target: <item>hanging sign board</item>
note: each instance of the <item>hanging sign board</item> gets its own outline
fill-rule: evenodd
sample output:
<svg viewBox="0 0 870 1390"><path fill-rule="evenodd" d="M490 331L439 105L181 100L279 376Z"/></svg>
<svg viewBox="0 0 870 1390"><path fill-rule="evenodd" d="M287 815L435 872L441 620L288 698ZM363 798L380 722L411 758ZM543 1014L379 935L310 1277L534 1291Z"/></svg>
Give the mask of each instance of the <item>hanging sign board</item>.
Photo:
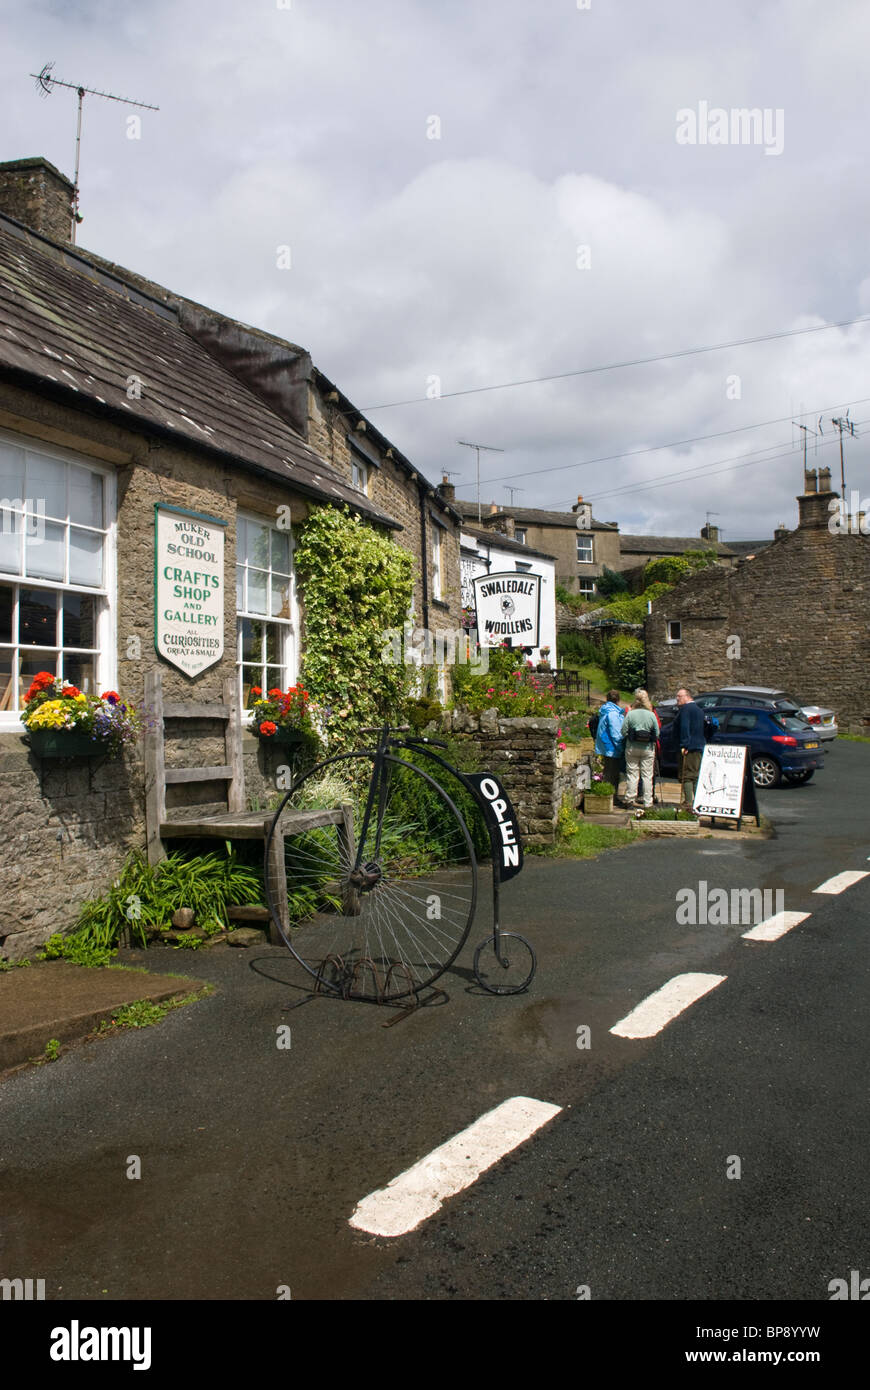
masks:
<svg viewBox="0 0 870 1390"><path fill-rule="evenodd" d="M536 648L539 644L541 576L533 573L513 571L475 576L472 580L477 620L478 640L483 647L501 646L507 639L513 646Z"/></svg>
<svg viewBox="0 0 870 1390"><path fill-rule="evenodd" d="M500 881L504 882L519 873L523 866L523 852L521 832L515 810L506 791L500 781L492 773L466 774L465 780L471 786L479 800L494 844L494 852L499 853Z"/></svg>
<svg viewBox="0 0 870 1390"><path fill-rule="evenodd" d="M211 517L158 503L155 507L155 647L160 656L189 676L198 675L220 660L224 651L224 543L226 523Z"/></svg>
<svg viewBox="0 0 870 1390"><path fill-rule="evenodd" d="M747 767L746 759L747 749L745 745L735 745L708 743L704 748L693 807L694 812L699 815L728 818L739 820L742 814Z"/></svg>

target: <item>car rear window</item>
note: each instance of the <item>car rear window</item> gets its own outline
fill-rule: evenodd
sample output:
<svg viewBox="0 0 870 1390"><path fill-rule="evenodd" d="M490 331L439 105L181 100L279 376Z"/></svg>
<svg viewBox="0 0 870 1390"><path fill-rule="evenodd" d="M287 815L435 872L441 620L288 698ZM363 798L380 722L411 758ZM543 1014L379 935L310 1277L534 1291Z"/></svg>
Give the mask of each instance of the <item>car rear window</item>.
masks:
<svg viewBox="0 0 870 1390"><path fill-rule="evenodd" d="M806 720L798 717L793 717L782 713L778 713L771 716L778 725L789 732L806 732L809 726Z"/></svg>

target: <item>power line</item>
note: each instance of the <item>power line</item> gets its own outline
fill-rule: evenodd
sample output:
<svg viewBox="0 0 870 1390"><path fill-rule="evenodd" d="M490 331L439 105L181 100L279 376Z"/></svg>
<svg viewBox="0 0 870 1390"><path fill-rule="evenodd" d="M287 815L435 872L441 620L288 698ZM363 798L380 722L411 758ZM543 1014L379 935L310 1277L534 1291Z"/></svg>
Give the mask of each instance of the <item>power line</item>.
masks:
<svg viewBox="0 0 870 1390"><path fill-rule="evenodd" d="M532 473L528 471L483 480L484 484L494 484L518 477L535 478L556 471L564 471L603 462L609 462L672 448L682 447L689 444L725 437L733 434L767 427L792 420L791 414L777 418L707 434L621 452L542 469ZM823 407L819 413L840 408L841 402ZM870 402L869 397L853 402L855 405ZM469 487L474 485L470 483L457 485L457 487Z"/></svg>
<svg viewBox="0 0 870 1390"><path fill-rule="evenodd" d="M436 398L440 400L572 378L642 365L646 365L745 346L870 322L870 314L853 319L801 329L785 330L722 343L684 349L654 356L627 360L587 367L566 372L442 393ZM426 396L362 407L358 413L369 413L373 411L427 402L433 398Z"/></svg>

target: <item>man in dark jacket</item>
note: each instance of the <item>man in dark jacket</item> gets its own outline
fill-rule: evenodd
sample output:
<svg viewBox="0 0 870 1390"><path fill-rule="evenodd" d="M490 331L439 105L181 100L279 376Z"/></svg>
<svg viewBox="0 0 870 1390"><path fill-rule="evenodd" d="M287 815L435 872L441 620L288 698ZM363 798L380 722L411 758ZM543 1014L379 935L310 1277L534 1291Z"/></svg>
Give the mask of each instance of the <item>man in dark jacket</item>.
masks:
<svg viewBox="0 0 870 1390"><path fill-rule="evenodd" d="M677 693L678 715L678 739L681 755L680 762L679 779L682 787L683 808L689 810L693 808L697 780L700 769L703 750L705 745L703 712L693 700L689 691L682 687Z"/></svg>

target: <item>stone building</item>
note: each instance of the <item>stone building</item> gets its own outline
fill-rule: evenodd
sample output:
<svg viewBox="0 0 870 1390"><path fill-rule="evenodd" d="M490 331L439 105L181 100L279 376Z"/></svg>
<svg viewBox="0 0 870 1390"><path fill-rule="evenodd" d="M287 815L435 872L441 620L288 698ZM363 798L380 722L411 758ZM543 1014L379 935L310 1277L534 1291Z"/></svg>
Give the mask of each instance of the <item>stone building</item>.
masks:
<svg viewBox="0 0 870 1390"><path fill-rule="evenodd" d="M145 785L139 748L110 763L41 761L28 749L20 716L25 693L36 672L49 669L88 691L115 690L141 706L148 672L161 669L166 700L222 702L228 676L243 709L251 684L289 686L298 678L305 629L293 569L293 534L315 507L346 505L368 523L389 530L417 559L418 614L428 608L459 628L458 518L447 503L376 433L355 413L340 443L338 416L350 408L296 347L227 319L68 244L70 183L42 159L0 166L0 770L3 782L0 878L0 956L21 958L58 928L68 927L80 902L112 881L128 849L145 846ZM225 581L209 618L220 655L194 678L158 657L156 518L192 514L221 538ZM214 727L172 723L166 726L167 766L224 764ZM262 802L274 792L275 753L243 734L246 792ZM182 807L212 801L214 786L189 784L168 789ZM327 416L336 403L332 448L310 421ZM358 471L362 457L372 464L368 479Z"/></svg>
<svg viewBox="0 0 870 1390"><path fill-rule="evenodd" d="M605 568L620 569L620 541L617 522L600 522L592 517L590 508L580 495L570 513L523 507L499 508L494 503L482 510L479 524L477 504L461 501L454 503L468 524L501 532L510 539L520 542L543 554L554 557L556 562L555 581L571 592L590 598L595 594L597 580Z"/></svg>
<svg viewBox="0 0 870 1390"><path fill-rule="evenodd" d="M831 524L839 494L831 491L829 469L807 472L804 493L798 498L799 524L792 532L780 526L772 543L734 568L712 567L684 580L654 603L645 626L648 686L655 697L671 696L681 684L695 692L727 685L758 685L783 689L802 701L832 707L842 730L867 733L870 722L870 697L867 690L870 653L870 538L855 525L847 532Z"/></svg>

